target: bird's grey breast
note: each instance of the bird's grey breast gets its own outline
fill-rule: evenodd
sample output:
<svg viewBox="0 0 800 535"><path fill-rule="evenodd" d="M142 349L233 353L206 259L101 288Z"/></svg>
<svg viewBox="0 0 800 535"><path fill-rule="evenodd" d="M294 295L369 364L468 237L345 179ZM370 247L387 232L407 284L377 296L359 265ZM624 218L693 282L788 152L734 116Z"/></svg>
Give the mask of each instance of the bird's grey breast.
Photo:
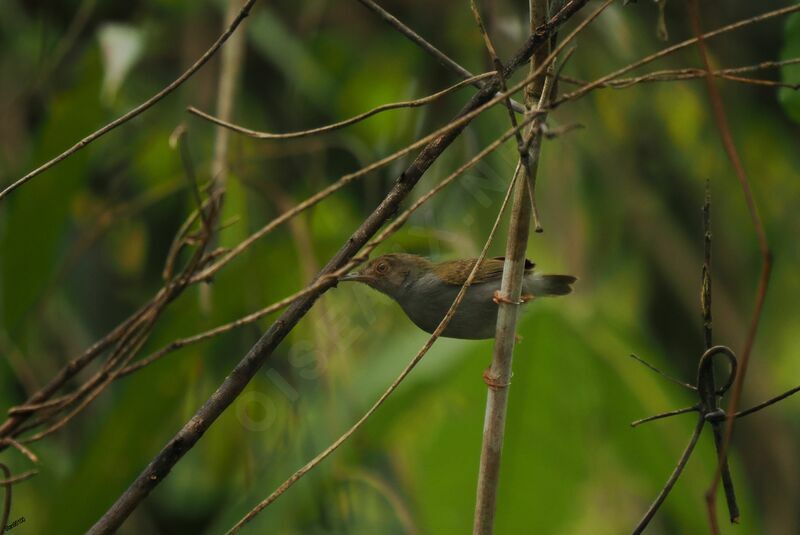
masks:
<svg viewBox="0 0 800 535"><path fill-rule="evenodd" d="M411 320L426 332L432 333L444 317L459 293L461 286L445 283L430 272L416 280L403 294L398 301ZM497 312L497 306L492 300L494 292L500 288L500 279L470 286L462 302L444 332L443 336L459 338L476 339L490 338L494 336Z"/></svg>

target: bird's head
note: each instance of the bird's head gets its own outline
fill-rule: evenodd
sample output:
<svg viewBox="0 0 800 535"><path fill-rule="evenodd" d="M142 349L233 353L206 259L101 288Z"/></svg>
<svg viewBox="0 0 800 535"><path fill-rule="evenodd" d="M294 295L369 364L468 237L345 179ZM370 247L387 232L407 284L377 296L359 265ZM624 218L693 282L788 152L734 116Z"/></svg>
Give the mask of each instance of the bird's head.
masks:
<svg viewBox="0 0 800 535"><path fill-rule="evenodd" d="M361 282L398 300L414 281L418 280L421 276L430 271L432 264L429 260L416 255L400 253L394 253L381 256L370 261L361 269L343 276L340 280L345 281L356 281Z"/></svg>

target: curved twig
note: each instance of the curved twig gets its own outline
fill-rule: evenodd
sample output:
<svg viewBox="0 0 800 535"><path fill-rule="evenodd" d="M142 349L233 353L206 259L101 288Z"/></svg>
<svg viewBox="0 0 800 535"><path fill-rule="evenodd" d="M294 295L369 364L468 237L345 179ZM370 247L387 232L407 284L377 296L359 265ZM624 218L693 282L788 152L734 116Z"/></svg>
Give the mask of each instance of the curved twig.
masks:
<svg viewBox="0 0 800 535"><path fill-rule="evenodd" d="M399 109L420 107L431 103L457 90L469 85L476 81L491 78L495 73L488 72L469 78L433 94L414 100L384 104L345 120L327 125L306 130L286 133L272 133L254 130L240 126L225 120L215 117L192 106L187 108L188 112L229 130L258 139L273 140L283 140L294 139L327 133L352 125L385 111Z"/></svg>
<svg viewBox="0 0 800 535"><path fill-rule="evenodd" d="M642 424L657 420L690 412L700 411L700 406L696 404L692 406L683 408L661 413L647 417L631 422L631 427L636 427Z"/></svg>
<svg viewBox="0 0 800 535"><path fill-rule="evenodd" d="M677 481L686 465L695 447L705 423L704 417L700 414L690 439L675 468L664 486L641 520L633 530L633 535L638 535L642 533L648 525L662 504Z"/></svg>
<svg viewBox="0 0 800 535"><path fill-rule="evenodd" d="M649 369L660 375L671 382L677 385L692 391L696 391L698 389L693 385L689 384L671 376L661 370L655 366L649 363L632 352L629 356L637 361Z"/></svg>
<svg viewBox="0 0 800 535"><path fill-rule="evenodd" d="M741 418L761 410L796 393L800 391L800 385L779 395L769 399L748 409L740 411L734 414L734 418Z"/></svg>

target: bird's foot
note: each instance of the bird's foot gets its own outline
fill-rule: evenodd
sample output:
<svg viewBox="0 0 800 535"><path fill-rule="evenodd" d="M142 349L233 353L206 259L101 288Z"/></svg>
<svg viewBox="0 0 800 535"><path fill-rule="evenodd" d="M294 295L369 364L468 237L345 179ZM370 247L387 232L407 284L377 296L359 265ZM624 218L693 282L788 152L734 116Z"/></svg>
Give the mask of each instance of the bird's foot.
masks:
<svg viewBox="0 0 800 535"><path fill-rule="evenodd" d="M491 375L491 366L484 371L483 375L483 379L489 388L496 390L506 388L510 385L510 381L503 383L498 380L498 378Z"/></svg>
<svg viewBox="0 0 800 535"><path fill-rule="evenodd" d="M526 303L535 299L536 297L535 295L531 294L523 294L520 299L521 303Z"/></svg>
<svg viewBox="0 0 800 535"><path fill-rule="evenodd" d="M523 298L517 301L514 301L502 294L500 290L496 290L493 294L492 301L498 305L502 303L511 304L521 304L525 302Z"/></svg>

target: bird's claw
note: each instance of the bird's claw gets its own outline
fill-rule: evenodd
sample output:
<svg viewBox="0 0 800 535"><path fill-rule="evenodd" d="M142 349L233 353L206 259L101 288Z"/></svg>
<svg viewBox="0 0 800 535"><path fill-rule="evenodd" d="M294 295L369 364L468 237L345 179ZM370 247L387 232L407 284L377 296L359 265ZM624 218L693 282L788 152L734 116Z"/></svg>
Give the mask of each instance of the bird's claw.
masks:
<svg viewBox="0 0 800 535"><path fill-rule="evenodd" d="M506 388L510 385L510 381L503 383L499 382L498 378L491 376L491 368L487 368L483 374L483 379L489 388L496 390Z"/></svg>
<svg viewBox="0 0 800 535"><path fill-rule="evenodd" d="M512 304L521 304L525 301L521 299L517 301L513 301L508 297L502 294L500 290L496 290L493 294L492 300L495 304L500 305L501 303Z"/></svg>

